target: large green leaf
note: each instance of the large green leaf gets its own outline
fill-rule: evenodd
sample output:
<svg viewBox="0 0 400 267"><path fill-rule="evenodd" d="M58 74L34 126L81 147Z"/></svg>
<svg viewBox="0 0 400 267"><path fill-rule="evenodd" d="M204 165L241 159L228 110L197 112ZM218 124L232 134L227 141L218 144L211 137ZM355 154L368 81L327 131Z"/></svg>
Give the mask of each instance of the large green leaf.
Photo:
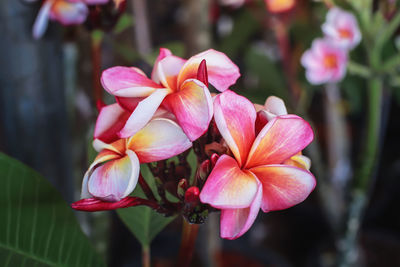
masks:
<svg viewBox="0 0 400 267"><path fill-rule="evenodd" d="M117 210L118 215L141 244L144 247L148 246L158 233L166 227L171 221L175 219L176 216L166 217L156 212L150 208L145 206L136 206L138 207L133 207L122 209ZM141 165L141 170L142 174L152 189L156 188L155 187L154 182L154 178L146 165ZM139 185L137 186L133 194L133 195L144 198L145 196Z"/></svg>
<svg viewBox="0 0 400 267"><path fill-rule="evenodd" d="M83 233L71 209L54 188L42 177L37 173L21 163L5 155L0 152L0 210L1 214L0 225L0 266L104 266L103 261L94 251L89 241Z"/></svg>

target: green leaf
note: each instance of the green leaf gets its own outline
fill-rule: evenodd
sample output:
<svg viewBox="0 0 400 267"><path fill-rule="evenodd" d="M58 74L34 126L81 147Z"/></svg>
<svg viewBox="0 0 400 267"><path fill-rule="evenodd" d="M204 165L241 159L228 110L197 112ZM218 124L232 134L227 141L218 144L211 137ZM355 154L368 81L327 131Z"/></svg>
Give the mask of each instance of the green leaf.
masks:
<svg viewBox="0 0 400 267"><path fill-rule="evenodd" d="M266 54L261 51L256 47L250 47L246 53L244 59L247 72L245 75L252 78L256 81L255 88L252 88L252 91L249 90L241 92L252 101L259 103L264 103L266 96L275 95L285 100L288 99L288 90L285 81L284 77L280 68L277 63L272 61Z"/></svg>
<svg viewBox="0 0 400 267"><path fill-rule="evenodd" d="M227 54L230 58L234 58L248 44L249 40L260 28L260 24L252 14L250 11L244 10L237 18L234 23L233 32L232 30L231 34L221 40L220 46L218 50L223 52Z"/></svg>
<svg viewBox="0 0 400 267"><path fill-rule="evenodd" d="M130 27L133 26L134 22L134 21L131 15L125 14L123 14L118 20L114 28L114 32L115 34L119 34L121 33Z"/></svg>
<svg viewBox="0 0 400 267"><path fill-rule="evenodd" d="M150 245L151 241L155 238L157 234L163 230L166 226L176 218L176 216L166 217L160 214L148 207L144 206L138 206L122 209L116 210L119 216L128 228L141 244L144 247ZM151 174L146 165L142 164L141 167L143 177L145 178L149 185L154 191L155 184L154 182L154 178ZM133 195L144 198L145 196L140 186L137 186L134 191Z"/></svg>
<svg viewBox="0 0 400 267"><path fill-rule="evenodd" d="M0 152L0 208L2 215L0 222L0 266L105 266L100 257L96 254L88 240L81 230L72 210L55 189L42 177L37 173L21 163L5 155Z"/></svg>

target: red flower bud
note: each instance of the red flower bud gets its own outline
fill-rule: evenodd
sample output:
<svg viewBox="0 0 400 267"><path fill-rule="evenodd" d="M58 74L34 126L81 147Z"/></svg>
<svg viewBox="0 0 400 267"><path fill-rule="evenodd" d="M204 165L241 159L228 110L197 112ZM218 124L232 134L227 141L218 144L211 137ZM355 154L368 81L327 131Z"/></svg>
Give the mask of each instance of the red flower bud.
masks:
<svg viewBox="0 0 400 267"><path fill-rule="evenodd" d="M213 155L212 153L211 160L211 164L212 166L211 165L212 169L214 167L216 163L219 158L219 155L215 153Z"/></svg>
<svg viewBox="0 0 400 267"><path fill-rule="evenodd" d="M203 59L199 65L197 75L197 80L198 80L204 83L207 87L209 86L208 81L208 75L207 71L206 60Z"/></svg>
<svg viewBox="0 0 400 267"><path fill-rule="evenodd" d="M200 192L199 188L195 186L191 186L185 193L185 202L193 206L198 204L200 200L199 198Z"/></svg>

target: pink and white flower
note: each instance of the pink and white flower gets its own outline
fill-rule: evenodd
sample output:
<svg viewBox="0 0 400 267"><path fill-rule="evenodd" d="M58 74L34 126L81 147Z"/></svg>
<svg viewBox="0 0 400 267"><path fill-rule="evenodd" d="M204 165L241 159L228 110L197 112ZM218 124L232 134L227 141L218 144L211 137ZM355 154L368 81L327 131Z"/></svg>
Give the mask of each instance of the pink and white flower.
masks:
<svg viewBox="0 0 400 267"><path fill-rule="evenodd" d="M97 144L101 151L89 168L83 179L81 196L84 200L93 198L107 202L119 202L130 194L134 189L138 181L140 169L140 163L147 163L167 159L179 154L191 147L191 142L176 123L171 120L164 118L154 118L143 128L130 138L124 139L120 139L110 144L101 143Z"/></svg>
<svg viewBox="0 0 400 267"><path fill-rule="evenodd" d="M316 184L315 177L305 168L284 163L295 156L313 140L313 132L309 124L299 117L294 115L285 115L277 116L268 121L258 134L256 134L255 126L257 114L253 104L245 98L238 95L229 90L215 97L214 107L215 111L214 117L218 128L233 155L222 155L218 160L214 168L210 174L200 194L201 201L221 210L221 222L220 229L222 238L235 239L244 234L252 226L260 208L265 212L276 210L286 209L303 201L313 190Z"/></svg>
<svg viewBox="0 0 400 267"><path fill-rule="evenodd" d="M337 82L343 79L346 73L347 61L347 51L344 49L334 44L328 39L315 39L312 44L312 47L304 53L301 59L301 63L306 69L306 77L309 82L316 85L326 83Z"/></svg>
<svg viewBox="0 0 400 267"><path fill-rule="evenodd" d="M208 80L218 91L223 91L236 82L237 78L240 76L238 67L224 54L211 49L194 56L187 60L183 59L172 54L168 49L162 48L154 66L150 79L140 70L136 68L119 66L108 69L103 72L101 80L106 91L115 96L118 103L125 111L129 112L130 116L124 123L117 135L122 138L130 137L147 124L157 110L161 106L171 112L190 140L195 140L205 132L213 115L212 99L208 87ZM105 129L102 124L107 122L99 119L96 124L96 128ZM95 132L95 138L108 142ZM201 63L205 61L207 68Z"/></svg>
<svg viewBox="0 0 400 267"><path fill-rule="evenodd" d="M322 30L327 38L332 42L341 47L348 49L352 49L360 43L362 37L359 28L356 17L352 13L348 12L336 7L331 8L327 14L326 21L322 26Z"/></svg>
<svg viewBox="0 0 400 267"><path fill-rule="evenodd" d="M45 32L47 28L49 19L60 23L65 26L71 25L75 25L83 23L86 19L89 12L87 5L104 4L110 0L44 0L43 4L39 11L33 27L33 37L37 39L41 38Z"/></svg>

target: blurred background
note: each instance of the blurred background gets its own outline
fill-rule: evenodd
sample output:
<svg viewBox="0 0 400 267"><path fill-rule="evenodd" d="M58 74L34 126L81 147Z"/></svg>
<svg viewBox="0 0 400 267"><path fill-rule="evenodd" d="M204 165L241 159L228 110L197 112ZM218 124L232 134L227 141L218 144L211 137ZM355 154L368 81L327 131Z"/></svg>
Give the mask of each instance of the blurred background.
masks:
<svg viewBox="0 0 400 267"><path fill-rule="evenodd" d="M211 47L227 54L241 69L241 77L231 89L262 105L268 96L275 95L284 99L289 112L301 116L312 124L316 137L313 143L304 153L312 159L311 169L317 180L317 188L306 201L288 210L259 214L254 226L242 237L234 241L222 240L219 236L219 214L212 214L201 228L192 266L337 266L338 257L346 257L342 262L352 262L361 266L400 266L400 143L398 139L400 135L400 88L384 75L378 154L373 160L374 169L360 202L352 195L353 179L357 167L367 164L362 159L368 110L367 103L367 89L369 80L349 71L345 79L332 90L327 86L312 86L306 81L300 57L316 37L322 36L321 27L332 1L318 1L298 0L293 8L283 13L269 12L263 1L191 0L128 0L117 8L113 2L104 5L92 6L87 20L79 26L65 27L51 20L44 36L36 41L32 36L32 28L41 5L40 1L4 0L0 3L0 143L0 151L20 160L41 173L59 190L68 204L79 199L81 181L93 155L91 145L93 128L97 114L96 100L100 91L107 104L114 100L98 86L100 71L112 66L137 66L149 75L160 47L169 48L174 54L186 58ZM84 230L111 266L141 266L141 246L113 211L92 214L77 213ZM174 266L180 240L181 220L175 220L153 240L151 247L153 266ZM382 20L388 23L399 11L398 1L374 1L369 12L381 14ZM368 65L368 46L361 45L351 52L351 59L362 65ZM385 60L399 53L397 30L383 50ZM344 1L335 1L345 6L358 10Z"/></svg>

